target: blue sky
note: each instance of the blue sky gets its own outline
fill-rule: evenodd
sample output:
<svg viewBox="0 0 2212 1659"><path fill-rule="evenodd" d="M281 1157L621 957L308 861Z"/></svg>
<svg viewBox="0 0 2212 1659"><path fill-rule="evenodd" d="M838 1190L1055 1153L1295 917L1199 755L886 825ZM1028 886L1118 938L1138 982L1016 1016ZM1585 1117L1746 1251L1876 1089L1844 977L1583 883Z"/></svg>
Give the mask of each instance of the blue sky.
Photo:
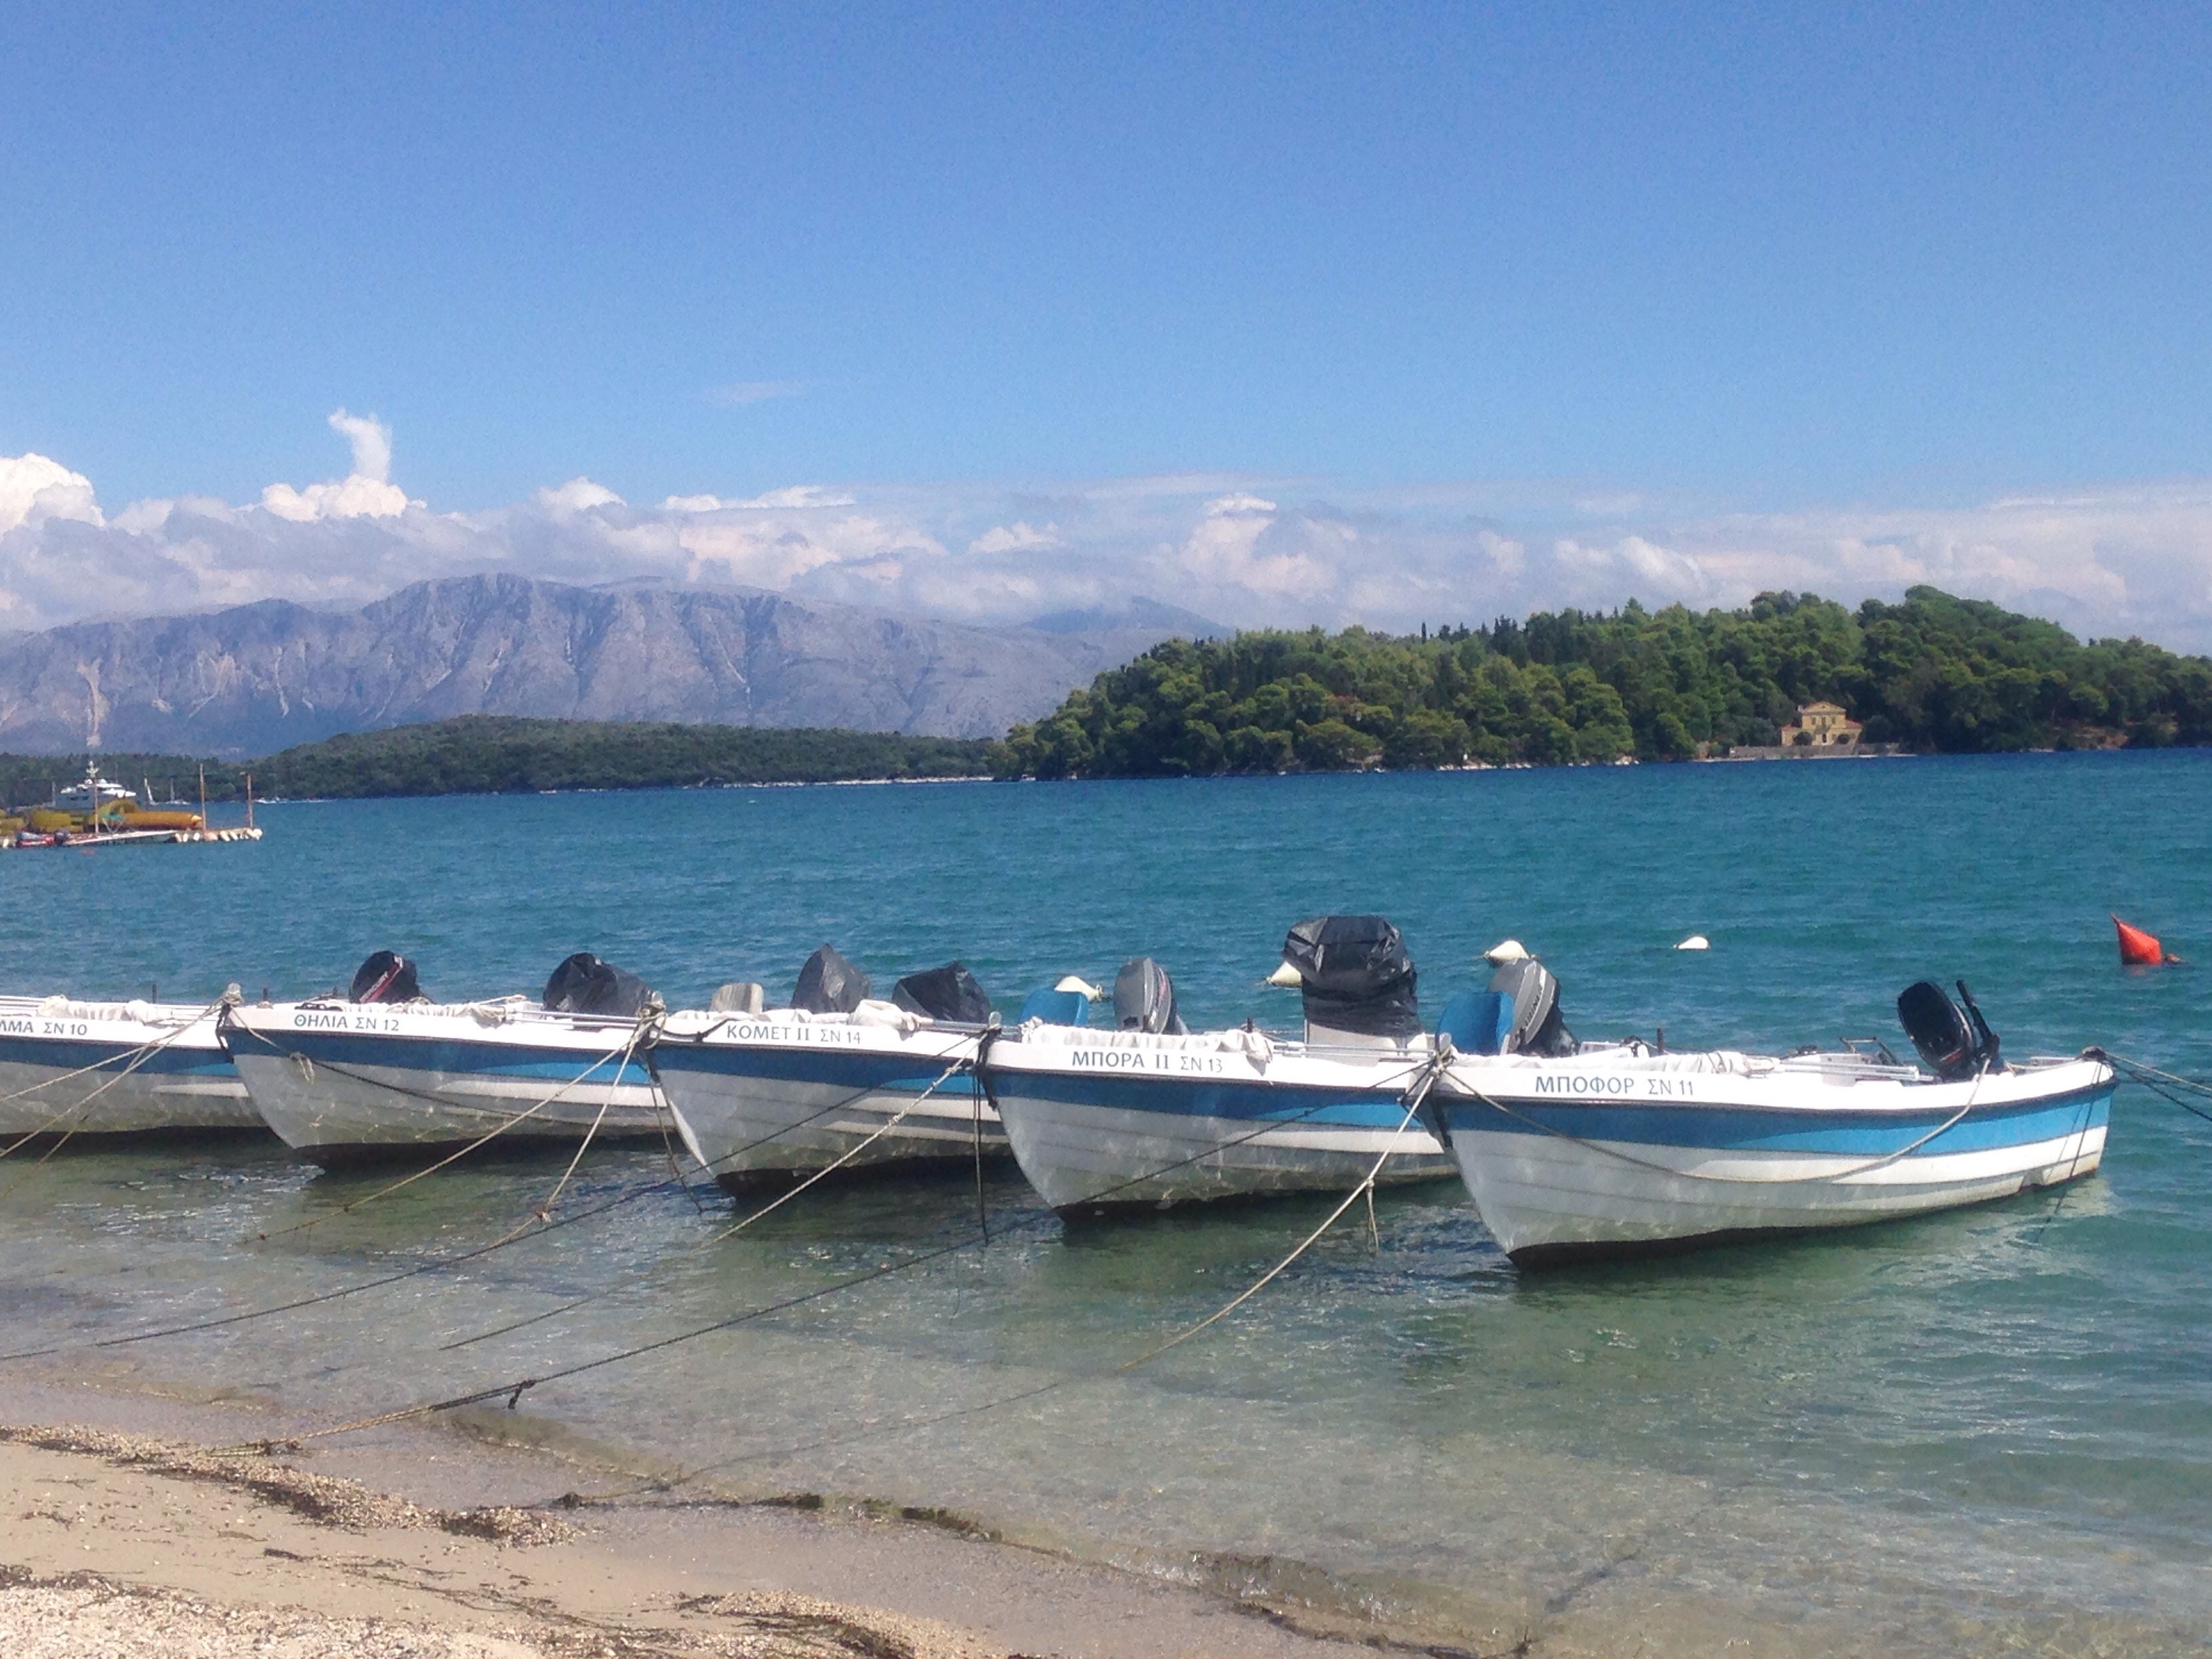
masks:
<svg viewBox="0 0 2212 1659"><path fill-rule="evenodd" d="M18 3L0 15L0 457L35 453L88 481L102 505L200 494L234 503L334 469L331 411L374 412L396 434L392 478L431 512L494 513L580 475L630 502L703 495L749 500L797 484L1052 492L1038 482L1216 474L1271 501L1417 502L1480 483L1445 517L1540 538L1576 530L1594 496L1644 505L1603 530L1686 542L1731 515L1963 512L2017 494L2203 478L2212 383L2212 15L2201 8L1120 7L969 6L79 8Z"/></svg>

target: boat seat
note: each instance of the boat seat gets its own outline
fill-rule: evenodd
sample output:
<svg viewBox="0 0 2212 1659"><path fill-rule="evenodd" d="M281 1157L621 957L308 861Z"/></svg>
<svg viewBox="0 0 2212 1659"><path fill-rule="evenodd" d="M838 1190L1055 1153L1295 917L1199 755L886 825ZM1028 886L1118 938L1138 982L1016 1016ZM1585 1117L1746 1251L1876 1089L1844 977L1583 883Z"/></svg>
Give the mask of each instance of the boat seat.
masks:
<svg viewBox="0 0 2212 1659"><path fill-rule="evenodd" d="M1021 1006L1017 1024L1024 1024L1034 1018L1053 1025L1079 1026L1085 1024L1090 1000L1080 992L1043 988L1030 994Z"/></svg>
<svg viewBox="0 0 2212 1659"><path fill-rule="evenodd" d="M1516 1009L1514 997L1500 991L1465 989L1452 994L1443 1005L1436 1030L1439 1036L1449 1036L1455 1050L1469 1054L1492 1055L1499 1054L1505 1036L1512 1028Z"/></svg>

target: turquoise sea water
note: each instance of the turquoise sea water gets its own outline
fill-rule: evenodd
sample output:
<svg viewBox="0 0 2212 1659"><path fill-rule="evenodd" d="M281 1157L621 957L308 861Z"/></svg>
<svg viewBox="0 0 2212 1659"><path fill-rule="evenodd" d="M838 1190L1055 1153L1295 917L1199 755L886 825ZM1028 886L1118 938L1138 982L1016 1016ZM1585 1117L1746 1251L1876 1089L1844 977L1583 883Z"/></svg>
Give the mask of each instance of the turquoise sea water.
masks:
<svg viewBox="0 0 2212 1659"><path fill-rule="evenodd" d="M1013 1533L1293 1600L1346 1598L1473 1639L1498 1626L1705 1652L1751 1623L1804 1652L2201 1651L2212 1611L2212 1125L2124 1090L2103 1174L2068 1191L1845 1236L1543 1276L1516 1275L1452 1185L1389 1195L1223 1326L1134 1372L1113 1369L1243 1288L1327 1211L1320 1200L1063 1234L1011 1173L991 1184L994 1243L527 1396L535 1417L750 1488L804 1488L951 1506ZM2212 1077L2212 756L2176 753L1110 784L844 787L279 805L259 845L9 856L0 863L0 991L210 999L228 979L288 996L343 983L371 948L405 951L441 998L534 989L561 956L586 947L641 973L678 1006L733 977L785 990L805 952L830 939L878 977L961 957L1008 1010L1035 985L1149 951L1173 971L1192 1024L1295 1018L1295 1000L1257 988L1291 921L1323 910L1382 910L1404 927L1431 1007L1507 934L1545 956L1585 1037L1665 1029L1670 1045L1781 1048L1870 1034L1898 1041L1892 999L1911 978L1966 976L2012 1054L2071 1052L2089 1042ZM669 1192L469 1267L223 1332L104 1352L149 1376L258 1390L332 1419L543 1370L723 1317L959 1238L974 1225L974 1191L962 1181L811 1193L741 1237L709 1244L729 1200ZM0 1182L0 1298L15 1346L277 1302L491 1238L517 1224L559 1171L523 1160L453 1170L310 1231L249 1242L380 1185L237 1147L63 1157ZM599 1202L666 1173L659 1152L595 1154L562 1209ZM2208 965L2132 973L2117 967L2108 908ZM504 1337L445 1352L440 1345L599 1288L622 1293Z"/></svg>

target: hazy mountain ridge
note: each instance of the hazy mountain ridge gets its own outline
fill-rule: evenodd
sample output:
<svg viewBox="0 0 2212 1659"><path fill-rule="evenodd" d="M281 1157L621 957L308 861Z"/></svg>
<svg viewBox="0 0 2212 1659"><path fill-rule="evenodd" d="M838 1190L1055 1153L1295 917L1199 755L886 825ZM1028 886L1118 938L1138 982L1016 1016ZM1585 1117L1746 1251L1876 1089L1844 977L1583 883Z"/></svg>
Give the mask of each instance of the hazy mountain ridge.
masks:
<svg viewBox="0 0 2212 1659"><path fill-rule="evenodd" d="M273 600L204 614L73 624L0 641L0 746L30 753L100 748L228 755L261 754L333 735L475 713L605 720L665 720L747 726L830 727L952 737L991 736L1050 711L1070 690L1173 633L1206 630L1203 620L1160 607L1083 629L985 628L789 599L767 591L576 586L505 574L421 582L356 611L331 612Z"/></svg>

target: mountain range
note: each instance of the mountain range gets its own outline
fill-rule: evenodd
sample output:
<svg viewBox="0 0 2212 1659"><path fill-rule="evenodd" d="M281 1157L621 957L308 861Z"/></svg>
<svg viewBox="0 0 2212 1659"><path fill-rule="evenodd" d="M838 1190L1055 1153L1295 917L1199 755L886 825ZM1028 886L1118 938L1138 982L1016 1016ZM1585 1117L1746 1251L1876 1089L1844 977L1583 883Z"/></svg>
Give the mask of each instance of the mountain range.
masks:
<svg viewBox="0 0 2212 1659"><path fill-rule="evenodd" d="M1167 637L1221 633L1201 617L1146 601L1118 612L1063 613L1024 627L983 627L792 599L767 591L679 589L629 584L592 588L498 574L420 582L356 611L327 611L277 600L191 615L79 623L0 639L0 747L27 754L109 750L251 757L334 735L477 713L605 720L663 720L745 726L829 727L953 737L994 736L1052 710L1071 690Z"/></svg>

